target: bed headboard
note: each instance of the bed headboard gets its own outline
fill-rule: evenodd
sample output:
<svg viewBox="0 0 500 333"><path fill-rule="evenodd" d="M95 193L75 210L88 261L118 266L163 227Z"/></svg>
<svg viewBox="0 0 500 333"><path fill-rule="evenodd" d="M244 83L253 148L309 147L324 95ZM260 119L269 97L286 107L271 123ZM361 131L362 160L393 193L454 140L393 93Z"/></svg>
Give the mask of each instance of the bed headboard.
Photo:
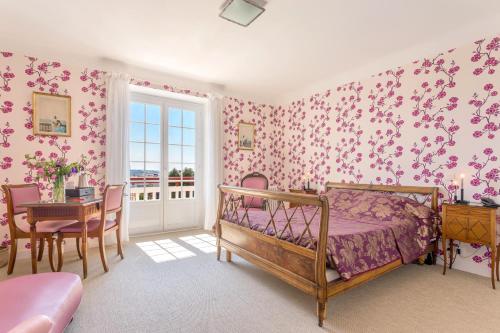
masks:
<svg viewBox="0 0 500 333"><path fill-rule="evenodd" d="M362 190L384 192L397 193L402 193L411 195L413 199L417 200L417 195L423 196L427 200L430 196L431 202L431 208L438 214L438 203L439 187L413 186L389 185L364 184L330 182L326 182L326 190L333 189L331 188L341 189Z"/></svg>

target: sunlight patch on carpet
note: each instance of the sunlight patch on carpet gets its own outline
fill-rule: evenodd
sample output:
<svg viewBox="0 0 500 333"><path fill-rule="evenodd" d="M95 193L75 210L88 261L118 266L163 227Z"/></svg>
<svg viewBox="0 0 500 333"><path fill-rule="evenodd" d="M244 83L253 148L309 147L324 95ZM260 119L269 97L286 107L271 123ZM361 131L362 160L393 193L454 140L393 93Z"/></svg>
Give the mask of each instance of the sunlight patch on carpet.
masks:
<svg viewBox="0 0 500 333"><path fill-rule="evenodd" d="M205 253L215 253L216 251L216 239L214 236L207 234L199 234L197 235L187 236L183 237L179 237L179 239Z"/></svg>
<svg viewBox="0 0 500 333"><path fill-rule="evenodd" d="M160 263L165 262L192 257L196 256L196 254L175 242L169 239L165 239L161 240L142 242L136 243L137 246L156 263Z"/></svg>

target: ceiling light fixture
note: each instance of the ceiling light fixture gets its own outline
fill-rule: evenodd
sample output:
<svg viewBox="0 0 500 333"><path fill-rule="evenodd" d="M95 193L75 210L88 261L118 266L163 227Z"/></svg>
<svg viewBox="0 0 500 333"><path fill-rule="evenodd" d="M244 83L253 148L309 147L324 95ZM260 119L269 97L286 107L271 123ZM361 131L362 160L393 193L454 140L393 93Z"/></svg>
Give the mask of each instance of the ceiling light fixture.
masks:
<svg viewBox="0 0 500 333"><path fill-rule="evenodd" d="M258 5L252 1L248 0L228 0L223 6L221 13L219 15L220 17L229 21L245 27L252 23L255 19L261 15L265 10L262 6Z"/></svg>

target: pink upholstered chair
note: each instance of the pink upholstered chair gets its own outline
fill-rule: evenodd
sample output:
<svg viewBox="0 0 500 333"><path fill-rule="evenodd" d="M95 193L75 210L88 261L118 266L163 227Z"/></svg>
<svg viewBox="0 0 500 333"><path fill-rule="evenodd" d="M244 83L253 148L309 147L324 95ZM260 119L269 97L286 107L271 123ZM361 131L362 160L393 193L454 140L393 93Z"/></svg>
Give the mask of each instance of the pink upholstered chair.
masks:
<svg viewBox="0 0 500 333"><path fill-rule="evenodd" d="M257 172L255 172L245 176L241 181L241 187L256 189L260 189L267 190L268 188L268 180L266 176ZM243 207L247 208L251 208L266 209L266 203L264 199L255 197L250 197L246 196L248 197L243 197Z"/></svg>
<svg viewBox="0 0 500 333"><path fill-rule="evenodd" d="M108 268L105 250L104 239L105 234L112 232L116 233L118 255L123 259L124 258L121 243L120 226L123 201L123 196L125 184L121 185L107 185L104 193L100 219L93 219L87 222L87 234L89 238L98 238L101 259L104 270L108 272ZM58 251L58 264L57 271L61 270L63 263L63 240L69 238L75 238L77 239L82 237L82 226L81 222L77 222L60 229L58 233L57 243ZM116 214L114 219L108 219L109 214Z"/></svg>
<svg viewBox="0 0 500 333"><path fill-rule="evenodd" d="M30 239L30 224L20 216L26 214L27 209L18 206L23 203L37 201L41 199L40 191L36 184L22 184L20 185L2 185L6 200L7 208L7 217L10 235L10 255L7 273L11 274L14 268L17 252L17 239ZM45 240L48 242L49 262L52 270L55 270L53 262L53 238L54 234L64 227L76 221L46 221L36 224L36 238L38 238L40 243L37 261L41 261L43 256Z"/></svg>

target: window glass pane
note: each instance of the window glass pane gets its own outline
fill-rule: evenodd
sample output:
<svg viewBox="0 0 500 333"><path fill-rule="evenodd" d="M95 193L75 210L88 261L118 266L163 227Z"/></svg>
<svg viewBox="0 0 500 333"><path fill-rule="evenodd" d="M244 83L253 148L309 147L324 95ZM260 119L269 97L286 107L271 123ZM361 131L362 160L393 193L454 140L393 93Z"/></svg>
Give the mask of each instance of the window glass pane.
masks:
<svg viewBox="0 0 500 333"><path fill-rule="evenodd" d="M184 178L189 177L189 179L194 178L195 174L195 164L183 164L183 174Z"/></svg>
<svg viewBox="0 0 500 333"><path fill-rule="evenodd" d="M183 146L183 163L195 163L195 151L194 147L187 146Z"/></svg>
<svg viewBox="0 0 500 333"><path fill-rule="evenodd" d="M181 163L182 161L182 146L178 145L169 145L168 148L168 156L169 162L174 163Z"/></svg>
<svg viewBox="0 0 500 333"><path fill-rule="evenodd" d="M183 190L186 191L194 191L195 179L194 181L195 173L195 165L193 164L184 164L183 167Z"/></svg>
<svg viewBox="0 0 500 333"><path fill-rule="evenodd" d="M146 143L146 158L145 160L149 162L160 162L161 155L160 144L152 144L148 143L147 145Z"/></svg>
<svg viewBox="0 0 500 333"><path fill-rule="evenodd" d="M184 110L183 113L183 127L194 128L195 128L196 120L196 113L193 111L188 111Z"/></svg>
<svg viewBox="0 0 500 333"><path fill-rule="evenodd" d="M135 122L144 122L145 118L145 110L144 112L145 107L144 104L140 103L131 103L131 112L130 121Z"/></svg>
<svg viewBox="0 0 500 333"><path fill-rule="evenodd" d="M143 142L144 140L144 124L142 123L131 123L130 128L130 141L134 141Z"/></svg>
<svg viewBox="0 0 500 333"><path fill-rule="evenodd" d="M157 177L159 181L160 169L160 163L151 163L149 162L145 164L145 177Z"/></svg>
<svg viewBox="0 0 500 333"><path fill-rule="evenodd" d="M195 130L193 129L189 129L183 128L183 144L186 145L195 145Z"/></svg>
<svg viewBox="0 0 500 333"><path fill-rule="evenodd" d="M146 141L148 142L155 143L159 143L161 142L160 125L156 125L148 124L146 126Z"/></svg>
<svg viewBox="0 0 500 333"><path fill-rule="evenodd" d="M168 117L168 125L171 126L182 126L182 111L179 109L173 108L169 108Z"/></svg>
<svg viewBox="0 0 500 333"><path fill-rule="evenodd" d="M168 143L171 144L182 144L182 130L181 128L169 127L168 130Z"/></svg>
<svg viewBox="0 0 500 333"><path fill-rule="evenodd" d="M161 187L160 184L160 163L146 163L146 170L145 187L146 199L149 201L154 200L158 200L160 197L160 191Z"/></svg>
<svg viewBox="0 0 500 333"><path fill-rule="evenodd" d="M130 161L144 161L144 144L142 143L135 143L131 142L130 145Z"/></svg>
<svg viewBox="0 0 500 333"><path fill-rule="evenodd" d="M140 200L141 194L145 193L144 192L144 163L130 162L130 201L136 201Z"/></svg>
<svg viewBox="0 0 500 333"><path fill-rule="evenodd" d="M146 122L149 123L160 124L161 118L160 109L160 105L155 105L149 104L147 105L146 106Z"/></svg>
<svg viewBox="0 0 500 333"><path fill-rule="evenodd" d="M179 163L171 163L170 162L168 172L169 184L169 186L172 181L176 182L179 182L181 178L182 172L182 165Z"/></svg>
<svg viewBox="0 0 500 333"><path fill-rule="evenodd" d="M168 190L170 194L169 197L172 199L177 199L182 198L181 194L180 193L181 186L182 164L173 163L169 164L168 183ZM174 196L170 193L174 193L173 192L177 194Z"/></svg>
<svg viewBox="0 0 500 333"><path fill-rule="evenodd" d="M144 177L144 163L142 162L131 162L130 165L130 176L133 177Z"/></svg>

